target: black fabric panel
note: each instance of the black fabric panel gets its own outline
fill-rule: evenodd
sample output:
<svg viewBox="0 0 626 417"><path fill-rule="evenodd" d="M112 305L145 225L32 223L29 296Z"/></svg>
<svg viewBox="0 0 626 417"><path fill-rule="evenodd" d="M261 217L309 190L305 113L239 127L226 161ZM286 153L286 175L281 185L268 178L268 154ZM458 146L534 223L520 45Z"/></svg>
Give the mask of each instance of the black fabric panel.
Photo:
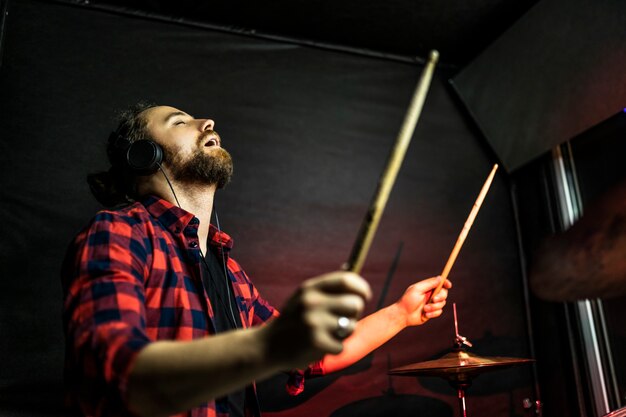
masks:
<svg viewBox="0 0 626 417"><path fill-rule="evenodd" d="M211 117L235 161L234 182L216 196L222 227L235 238L234 256L241 262L267 300L279 307L302 279L337 268L346 260L421 70L414 66L133 18L73 7L24 0L12 5L0 78L2 139L0 146L0 213L5 223L0 240L1 271L0 292L0 353L4 359L0 376L0 410L20 415L52 415L59 409L63 343L60 320L62 306L58 272L66 245L98 208L84 180L87 173L106 168L103 144L113 126L112 111L144 97L179 107L194 115ZM423 114L363 272L377 294L383 293L383 283L401 242L404 248L384 303L394 302L413 280L439 274L493 161L485 153L451 98L444 78L436 76ZM505 180L498 176L451 275L456 286L450 300L458 303L462 333L477 343L475 352L485 355L528 356L514 224ZM378 351L350 375L320 378L299 398L286 401L282 384L261 387L261 403L266 410L283 410L282 415L329 415L390 390L387 369L443 355L453 340L452 314L449 307L444 317L417 329L409 329ZM530 371L520 367L477 380L471 390L483 400L475 402L475 413L502 416L522 414L521 399L530 396ZM432 415L446 416L456 409L456 394L443 380L398 378L393 380L394 391L410 397L396 401L390 395L377 402L374 412L394 414L408 404L429 404L418 399L427 396L440 404Z"/></svg>
<svg viewBox="0 0 626 417"><path fill-rule="evenodd" d="M0 0L0 68L2 64L2 58L5 34L6 20L9 10L8 4L8 0Z"/></svg>
<svg viewBox="0 0 626 417"><path fill-rule="evenodd" d="M546 0L537 4L499 39L454 78L456 89L507 169L514 170L553 147L577 135L611 116L623 108L626 101L626 78L623 71L626 63L626 8L621 0Z"/></svg>
<svg viewBox="0 0 626 417"><path fill-rule="evenodd" d="M159 14L182 20L215 23L258 35L262 33L311 40L319 44L343 45L359 49L382 51L406 58L417 56L426 58L431 48L437 48L441 53L440 65L459 67L474 57L517 19L539 0L509 0L505 2L490 0L473 0L469 6L465 0L449 0L443 3L438 0L424 0L417 2L408 0L372 1L345 0L338 2L331 0L274 0L270 2L260 2L253 0L215 0L211 1L181 0L176 2L158 0L63 0L69 2L85 4L91 7L115 7L152 14Z"/></svg>

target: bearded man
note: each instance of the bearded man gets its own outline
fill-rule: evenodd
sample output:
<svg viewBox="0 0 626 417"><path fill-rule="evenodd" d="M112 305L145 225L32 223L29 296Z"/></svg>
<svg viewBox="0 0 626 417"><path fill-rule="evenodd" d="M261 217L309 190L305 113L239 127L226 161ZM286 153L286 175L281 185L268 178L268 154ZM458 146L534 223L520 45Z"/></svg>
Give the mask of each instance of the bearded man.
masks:
<svg viewBox="0 0 626 417"><path fill-rule="evenodd" d="M440 277L428 278L409 287L399 301L357 322L371 293L368 284L358 275L343 271L331 272L302 282L279 314L258 292L239 264L230 255L233 243L229 236L210 223L216 190L227 185L232 173L232 161L210 119L199 119L170 106L140 105L124 113L117 130L110 136L107 151L112 167L108 172L92 175L87 179L97 199L107 206L124 206L100 211L69 247L62 274L64 291L64 328L66 336L65 377L69 403L79 416L260 416L254 381L292 368L288 389L293 395L302 391L305 377L333 372L354 363L404 329L441 315L451 283L447 282L431 304L424 305L430 292L437 286ZM139 144L155 151L146 167L137 167L135 149Z"/></svg>

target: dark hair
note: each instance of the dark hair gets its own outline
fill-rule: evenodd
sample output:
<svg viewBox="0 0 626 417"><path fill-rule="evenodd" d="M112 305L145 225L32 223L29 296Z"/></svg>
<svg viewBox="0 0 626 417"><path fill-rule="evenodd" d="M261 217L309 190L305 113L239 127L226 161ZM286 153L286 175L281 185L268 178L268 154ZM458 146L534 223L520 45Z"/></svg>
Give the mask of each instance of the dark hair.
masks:
<svg viewBox="0 0 626 417"><path fill-rule="evenodd" d="M88 174L87 179L91 192L100 203L107 207L123 206L131 203L136 199L135 182L135 176L126 168L125 159L120 142L120 138L125 138L131 143L140 140L151 139L146 129L147 121L142 115L145 110L157 106L153 102L141 101L117 114L118 126L109 136L106 146L107 157L111 165L108 171Z"/></svg>

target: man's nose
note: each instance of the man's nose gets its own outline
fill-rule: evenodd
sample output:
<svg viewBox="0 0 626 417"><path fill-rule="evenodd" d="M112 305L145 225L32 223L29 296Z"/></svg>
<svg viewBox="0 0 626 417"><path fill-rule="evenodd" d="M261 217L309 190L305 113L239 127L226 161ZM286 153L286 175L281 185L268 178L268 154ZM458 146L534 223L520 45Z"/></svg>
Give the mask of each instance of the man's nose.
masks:
<svg viewBox="0 0 626 417"><path fill-rule="evenodd" d="M202 131L209 130L213 130L215 125L215 122L211 119L206 119L202 124L202 128L201 126Z"/></svg>

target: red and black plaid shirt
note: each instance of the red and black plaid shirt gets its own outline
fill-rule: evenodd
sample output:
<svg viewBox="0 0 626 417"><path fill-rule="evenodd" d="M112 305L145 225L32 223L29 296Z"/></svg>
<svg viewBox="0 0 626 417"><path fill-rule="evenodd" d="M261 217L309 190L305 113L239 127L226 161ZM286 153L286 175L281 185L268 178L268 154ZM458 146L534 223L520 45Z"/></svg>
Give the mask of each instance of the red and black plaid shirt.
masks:
<svg viewBox="0 0 626 417"><path fill-rule="evenodd" d="M212 321L213 311L202 284L198 232L199 220L189 213L160 198L149 197L118 211L101 211L77 237L69 248L62 275L65 299L63 317L66 336L66 351L65 376L69 402L88 416L121 416L132 415L126 408L126 391L129 372L139 351L153 340L190 340L208 336L215 333ZM278 315L277 311L263 299L238 263L228 255L234 243L228 235L211 226L209 234L209 244L219 258L223 249L243 328L258 325ZM180 415L190 417L227 416L227 409L219 402L211 401ZM295 373L288 388L291 393L297 393L303 389L303 376ZM318 375L321 371L318 365L308 372Z"/></svg>

